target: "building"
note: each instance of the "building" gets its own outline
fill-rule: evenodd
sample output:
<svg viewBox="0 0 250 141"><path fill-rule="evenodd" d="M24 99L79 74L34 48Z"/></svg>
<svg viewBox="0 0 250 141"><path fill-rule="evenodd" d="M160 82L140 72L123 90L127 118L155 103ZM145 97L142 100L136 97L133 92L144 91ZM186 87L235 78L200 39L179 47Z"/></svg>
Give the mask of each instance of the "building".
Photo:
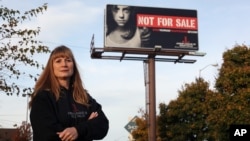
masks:
<svg viewBox="0 0 250 141"><path fill-rule="evenodd" d="M18 130L14 128L0 128L0 141L14 141L14 138L17 133Z"/></svg>

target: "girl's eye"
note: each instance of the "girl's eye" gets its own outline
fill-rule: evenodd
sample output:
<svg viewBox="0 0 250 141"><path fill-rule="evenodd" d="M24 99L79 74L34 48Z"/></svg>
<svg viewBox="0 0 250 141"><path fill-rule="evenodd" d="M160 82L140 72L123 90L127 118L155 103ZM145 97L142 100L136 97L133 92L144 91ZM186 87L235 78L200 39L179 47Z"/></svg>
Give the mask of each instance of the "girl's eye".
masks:
<svg viewBox="0 0 250 141"><path fill-rule="evenodd" d="M125 9L124 12L126 13L130 13L130 10L129 9Z"/></svg>

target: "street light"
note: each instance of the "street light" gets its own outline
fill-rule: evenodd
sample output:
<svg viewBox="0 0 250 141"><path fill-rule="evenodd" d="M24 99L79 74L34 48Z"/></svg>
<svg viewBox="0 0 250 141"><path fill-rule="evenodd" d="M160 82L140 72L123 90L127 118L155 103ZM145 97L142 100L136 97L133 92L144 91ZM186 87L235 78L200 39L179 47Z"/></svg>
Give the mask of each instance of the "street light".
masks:
<svg viewBox="0 0 250 141"><path fill-rule="evenodd" d="M206 66L199 70L199 79L201 76L201 71L205 69L210 66L217 67L218 65L218 63L214 64L210 64Z"/></svg>
<svg viewBox="0 0 250 141"><path fill-rule="evenodd" d="M27 102L26 100L27 104L26 107L27 105L26 110L26 125L28 122L28 118L29 104L29 100L30 94L23 94L22 96L27 98Z"/></svg>

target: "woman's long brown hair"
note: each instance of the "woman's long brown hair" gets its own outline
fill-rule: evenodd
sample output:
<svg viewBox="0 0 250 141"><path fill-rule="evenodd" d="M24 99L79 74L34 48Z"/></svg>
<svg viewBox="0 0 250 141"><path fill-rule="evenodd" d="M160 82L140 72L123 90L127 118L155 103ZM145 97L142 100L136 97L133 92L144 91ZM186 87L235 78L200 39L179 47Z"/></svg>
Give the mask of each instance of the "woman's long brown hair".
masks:
<svg viewBox="0 0 250 141"><path fill-rule="evenodd" d="M43 71L36 83L35 86L33 94L31 96L31 100L29 104L30 108L32 107L32 102L35 97L39 91L45 90L49 91L55 96L56 100L58 100L60 95L60 85L56 78L54 74L53 67L53 62L55 58L60 57L67 57L72 58L74 65L74 72L71 78L70 86L74 87L73 88L73 97L76 102L84 105L88 106L88 98L87 93L83 86L82 80L81 79L80 74L76 65L76 62L72 52L68 47L62 45L55 48L50 55L49 59L46 66Z"/></svg>

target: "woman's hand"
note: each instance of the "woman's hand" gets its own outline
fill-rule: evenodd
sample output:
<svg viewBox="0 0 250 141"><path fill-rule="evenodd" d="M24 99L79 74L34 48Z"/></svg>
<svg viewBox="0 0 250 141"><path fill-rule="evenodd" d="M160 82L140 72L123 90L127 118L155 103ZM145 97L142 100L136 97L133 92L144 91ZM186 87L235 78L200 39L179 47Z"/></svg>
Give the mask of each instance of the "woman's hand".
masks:
<svg viewBox="0 0 250 141"><path fill-rule="evenodd" d="M90 120L97 117L98 115L98 113L96 112L92 112L88 119L89 120Z"/></svg>
<svg viewBox="0 0 250 141"><path fill-rule="evenodd" d="M78 134L76 128L74 127L70 127L65 129L61 132L56 133L58 134L62 141L73 141L78 138ZM98 113L96 112L92 112L89 117L88 120L90 120L97 117L98 115Z"/></svg>
<svg viewBox="0 0 250 141"><path fill-rule="evenodd" d="M75 127L70 127L65 129L61 132L56 133L58 134L62 141L73 141L77 139L78 137L78 133Z"/></svg>

